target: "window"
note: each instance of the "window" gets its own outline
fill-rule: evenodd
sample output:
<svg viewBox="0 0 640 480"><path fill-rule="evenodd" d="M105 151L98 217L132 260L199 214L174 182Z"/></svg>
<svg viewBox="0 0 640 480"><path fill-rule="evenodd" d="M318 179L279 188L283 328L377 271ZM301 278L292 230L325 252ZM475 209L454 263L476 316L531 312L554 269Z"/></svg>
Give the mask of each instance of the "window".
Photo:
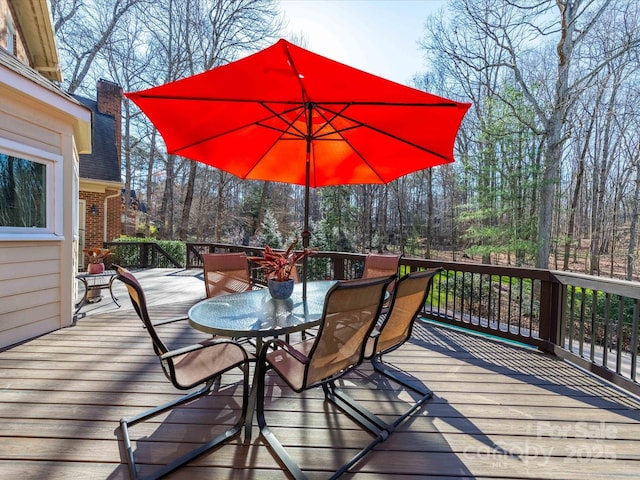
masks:
<svg viewBox="0 0 640 480"><path fill-rule="evenodd" d="M0 227L47 228L47 166L43 163L28 160L0 152Z"/></svg>
<svg viewBox="0 0 640 480"><path fill-rule="evenodd" d="M63 157L57 154L0 137L0 241L35 240L60 240L64 235L64 194ZM72 201L72 192L69 192L68 201ZM68 207L73 210L73 204Z"/></svg>

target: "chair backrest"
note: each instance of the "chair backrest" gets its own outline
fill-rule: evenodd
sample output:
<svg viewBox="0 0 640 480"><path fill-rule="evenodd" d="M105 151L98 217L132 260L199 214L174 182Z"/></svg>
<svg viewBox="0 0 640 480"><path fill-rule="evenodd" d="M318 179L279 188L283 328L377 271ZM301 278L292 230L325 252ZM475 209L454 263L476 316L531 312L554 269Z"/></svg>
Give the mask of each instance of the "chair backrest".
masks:
<svg viewBox="0 0 640 480"><path fill-rule="evenodd" d="M379 254L369 253L365 259L363 275L362 278L370 278L397 274L400 260L400 255Z"/></svg>
<svg viewBox="0 0 640 480"><path fill-rule="evenodd" d="M380 353L384 353L399 347L410 338L415 320L424 306L431 285L432 279L440 270L434 270L414 272L404 276L397 282L388 314L379 328L380 332L378 336L373 338L374 343L367 346L367 357Z"/></svg>
<svg viewBox="0 0 640 480"><path fill-rule="evenodd" d="M128 291L130 299L137 314L142 321L147 331L151 337L155 353L159 356L168 352L168 348L162 341L158 335L150 319L147 308L145 296L141 285L132 273L123 267L116 265L112 265L116 270L117 274L116 278L124 283Z"/></svg>
<svg viewBox="0 0 640 480"><path fill-rule="evenodd" d="M206 294L208 298L251 290L251 282L247 256L243 251L238 253L222 253L202 254Z"/></svg>
<svg viewBox="0 0 640 480"><path fill-rule="evenodd" d="M387 287L394 277L384 277L339 282L330 289L326 297L320 327L308 355L309 361L305 368L302 390L328 379L337 377L361 363L364 357L364 347L367 339L371 333L379 316Z"/></svg>

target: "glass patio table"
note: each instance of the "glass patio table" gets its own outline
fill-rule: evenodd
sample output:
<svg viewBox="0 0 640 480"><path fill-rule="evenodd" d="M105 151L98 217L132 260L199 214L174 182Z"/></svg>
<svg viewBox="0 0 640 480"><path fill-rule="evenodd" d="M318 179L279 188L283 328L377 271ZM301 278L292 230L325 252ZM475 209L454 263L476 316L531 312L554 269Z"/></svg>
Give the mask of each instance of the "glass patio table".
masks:
<svg viewBox="0 0 640 480"><path fill-rule="evenodd" d="M258 352L263 338L285 335L310 328L318 324L322 313L326 293L337 281L307 281L307 297L304 303L302 299L302 283L296 284L290 298L285 300L273 299L266 288L234 294L208 298L191 307L188 313L189 320L192 327L206 333L225 336L255 338Z"/></svg>
<svg viewBox="0 0 640 480"><path fill-rule="evenodd" d="M320 322L327 292L337 281L307 281L306 302L302 298L302 283L296 284L290 298L285 300L272 299L267 288L205 299L190 308L188 314L190 325L194 328L203 332L222 336L255 339L257 355L259 354L264 339L301 331L317 326ZM251 438L251 430L257 393L258 368L255 368L245 423L245 442Z"/></svg>

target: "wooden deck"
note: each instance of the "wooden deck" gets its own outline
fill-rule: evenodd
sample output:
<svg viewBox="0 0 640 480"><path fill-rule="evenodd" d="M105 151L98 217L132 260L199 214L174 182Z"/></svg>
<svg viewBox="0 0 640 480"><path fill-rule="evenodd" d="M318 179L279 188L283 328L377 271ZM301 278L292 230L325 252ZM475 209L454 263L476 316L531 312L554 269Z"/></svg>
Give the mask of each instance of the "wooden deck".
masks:
<svg viewBox="0 0 640 480"><path fill-rule="evenodd" d="M640 401L568 364L533 351L432 325L417 326L413 340L393 355L394 363L433 389L435 398L342 478L370 479L403 478L442 479L446 478L571 479L640 478ZM164 377L145 334L120 286L115 289L124 304L119 310L107 297L76 325L0 352L0 479L127 479L128 475L119 440L119 419L163 402L177 394ZM274 430L311 479L322 479L372 438L323 401L320 389L297 396L269 375L267 417ZM135 446L142 463L163 462L183 445L201 438L211 430L210 424L231 424L240 408L239 374L227 375L219 393L202 399L131 430L132 437L145 439ZM278 479L287 478L259 437L246 446L238 438L168 477L176 479ZM148 293L154 319L180 314L205 294L202 282L191 274L171 271L150 271L138 276ZM406 408L407 393L398 390L366 366L343 380L350 394L380 416L387 416ZM163 334L172 346L192 343L204 337L185 322L163 327Z"/></svg>

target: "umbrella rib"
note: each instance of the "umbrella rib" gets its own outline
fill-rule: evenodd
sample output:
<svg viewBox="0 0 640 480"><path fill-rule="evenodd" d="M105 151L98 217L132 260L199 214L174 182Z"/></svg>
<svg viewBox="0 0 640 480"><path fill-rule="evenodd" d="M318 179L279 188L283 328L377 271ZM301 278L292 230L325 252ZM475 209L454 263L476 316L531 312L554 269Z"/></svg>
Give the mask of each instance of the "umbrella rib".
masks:
<svg viewBox="0 0 640 480"><path fill-rule="evenodd" d="M332 114L333 116L332 120L339 117L346 119L354 123L354 125L344 129L335 129L331 134L335 133L339 135L345 143L349 145L353 151L361 160L365 164L366 164L382 183L386 184L387 182L378 172L376 168L371 164L349 140L342 135L342 133L348 130L356 128L365 127L406 144L414 147L443 159L447 160L447 157L417 145L394 135L393 135L359 121L357 121L343 114L349 105L347 105L339 111L335 112L329 109L322 107L316 109L321 117L329 124L331 123L320 109L321 109Z"/></svg>
<svg viewBox="0 0 640 480"><path fill-rule="evenodd" d="M305 138L305 133L294 125L294 122L299 119L303 115L300 113L291 121L284 118L283 114L291 112L296 110L296 108L291 109L284 112L279 113L274 110L269 106L263 102L260 102L260 104L275 117L281 119L285 124L288 128L292 128L296 130L299 134L300 138ZM255 122L259 125L266 128L270 128L277 131L281 131L284 135L289 130L280 130L275 127L270 126L259 122Z"/></svg>
<svg viewBox="0 0 640 480"><path fill-rule="evenodd" d="M354 123L360 126L365 127L382 135L396 140L400 142L436 156L441 159L448 160L448 157L432 150L421 146L413 142L407 140L403 138L380 129L368 124L352 118L342 113L339 113L341 117ZM334 114L338 113L327 108L321 107L328 112ZM351 145L345 138L344 140ZM344 112L344 108L343 110L341 112ZM337 131L339 134L341 133Z"/></svg>
<svg viewBox="0 0 640 480"><path fill-rule="evenodd" d="M253 122L246 123L235 128L218 133L198 140L189 144L183 145L178 148L172 149L170 153L180 154L179 152L211 140L236 132L253 125L259 126L263 128L268 128L281 133L286 133L286 130L282 130L272 126L262 123L270 119L275 117L279 118L289 126L291 126L280 113L279 114L265 105L261 104L266 110L270 112L273 116L264 118ZM296 108L292 108L281 113L288 113L296 110ZM301 132L301 137L303 137L303 133Z"/></svg>
<svg viewBox="0 0 640 480"><path fill-rule="evenodd" d="M280 136L264 151L268 152L279 140L288 140L283 138L284 134L294 135L294 132L288 130L292 128L299 133L299 137L295 140L304 139L305 137L304 133L293 124L301 116L300 112L293 121L289 121L283 117L283 114L295 111L297 107L288 110L284 112L279 113L274 110L263 102L259 103L274 116L270 118L280 118L288 128L284 130L279 129L274 126L263 124L256 121L256 125L276 131L280 133ZM263 156L260 156L246 172L245 178L252 172L261 161Z"/></svg>
<svg viewBox="0 0 640 480"><path fill-rule="evenodd" d="M318 105L313 106L318 115L323 119L325 123L321 125L316 128L315 132L309 133L313 139L317 139L323 136L327 136L337 132L339 134L343 131L349 130L355 128L357 128L361 126L360 122L353 122L356 124L342 129L336 129L332 132L328 132L328 133L317 136L317 132L321 131L327 125L331 125L333 128L332 121L340 116L350 105L349 103L345 105L344 104L343 108L336 112L333 112L327 109L323 109L332 114L332 118L328 118L324 115L322 107L318 107Z"/></svg>
<svg viewBox="0 0 640 480"><path fill-rule="evenodd" d="M360 158L363 163L367 165L371 172L373 172L382 183L387 183L373 166L364 157L353 145L348 139L344 137L343 132L363 126L361 122L351 120L354 124L347 128L339 129L335 129L331 132L330 132L325 135L335 134L339 135L342 140L348 145L349 145L355 154ZM345 118L342 114L350 105L346 105L336 113L328 109L316 106L316 110L318 114L326 123L320 128L324 128L324 126L329 125L333 126L331 122L333 120L340 117ZM332 118L328 119L324 112L328 112L332 114ZM314 136L315 139L319 138Z"/></svg>

